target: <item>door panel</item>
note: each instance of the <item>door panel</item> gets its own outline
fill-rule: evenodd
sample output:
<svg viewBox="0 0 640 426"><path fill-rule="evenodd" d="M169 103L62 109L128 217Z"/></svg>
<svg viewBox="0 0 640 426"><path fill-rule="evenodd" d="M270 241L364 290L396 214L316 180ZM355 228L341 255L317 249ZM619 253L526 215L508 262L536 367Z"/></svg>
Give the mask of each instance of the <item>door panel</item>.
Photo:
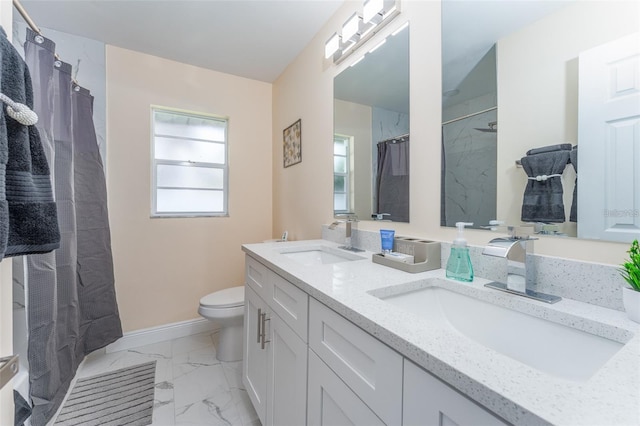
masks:
<svg viewBox="0 0 640 426"><path fill-rule="evenodd" d="M579 178L578 193L578 237L624 242L628 242L640 237L640 33L636 33L583 52L579 57L579 127L578 131L579 161L578 174Z"/></svg>

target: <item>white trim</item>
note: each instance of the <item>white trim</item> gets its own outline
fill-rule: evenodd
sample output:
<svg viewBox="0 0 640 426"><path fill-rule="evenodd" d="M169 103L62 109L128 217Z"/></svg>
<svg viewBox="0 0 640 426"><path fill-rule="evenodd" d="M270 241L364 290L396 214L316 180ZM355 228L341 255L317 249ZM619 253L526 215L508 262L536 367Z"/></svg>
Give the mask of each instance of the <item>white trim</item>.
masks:
<svg viewBox="0 0 640 426"><path fill-rule="evenodd" d="M212 331L218 328L210 320L202 319L196 319L168 324L156 327L148 328L125 333L123 337L105 348L106 353L110 353L170 340L191 335Z"/></svg>

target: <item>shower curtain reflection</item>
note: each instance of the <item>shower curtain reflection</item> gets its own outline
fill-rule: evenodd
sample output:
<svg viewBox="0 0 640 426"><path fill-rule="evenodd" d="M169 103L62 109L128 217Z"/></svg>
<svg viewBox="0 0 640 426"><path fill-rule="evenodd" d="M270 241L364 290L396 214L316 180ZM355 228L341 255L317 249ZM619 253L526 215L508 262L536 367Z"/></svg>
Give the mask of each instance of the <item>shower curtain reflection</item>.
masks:
<svg viewBox="0 0 640 426"><path fill-rule="evenodd" d="M409 135L400 137L385 141L378 142L377 146L378 152L376 186L377 213L381 214L385 213L391 215L384 218L397 222L409 222L409 168L410 164L409 145Z"/></svg>
<svg viewBox="0 0 640 426"><path fill-rule="evenodd" d="M78 366L85 355L116 340L122 333L115 294L107 212L106 188L92 118L92 98L88 91L72 82L70 65L54 59L55 43L27 28L27 40L25 44L25 60L32 73L35 104L34 109L40 118L38 126L51 170L52 185L54 189L61 237L60 248L52 253L26 257L26 300L28 320L28 354L30 385L30 398L33 405L31 425L44 425L52 418L63 399Z"/></svg>

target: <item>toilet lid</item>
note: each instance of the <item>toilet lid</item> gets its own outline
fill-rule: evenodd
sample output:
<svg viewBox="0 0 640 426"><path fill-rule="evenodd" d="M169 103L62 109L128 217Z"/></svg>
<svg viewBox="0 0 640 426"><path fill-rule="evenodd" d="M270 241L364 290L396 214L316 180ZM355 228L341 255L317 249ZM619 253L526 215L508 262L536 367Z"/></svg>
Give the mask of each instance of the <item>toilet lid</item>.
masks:
<svg viewBox="0 0 640 426"><path fill-rule="evenodd" d="M242 306L244 303L244 296L245 290L244 286L238 286L221 290L207 295L200 299L200 305L210 307L222 308Z"/></svg>

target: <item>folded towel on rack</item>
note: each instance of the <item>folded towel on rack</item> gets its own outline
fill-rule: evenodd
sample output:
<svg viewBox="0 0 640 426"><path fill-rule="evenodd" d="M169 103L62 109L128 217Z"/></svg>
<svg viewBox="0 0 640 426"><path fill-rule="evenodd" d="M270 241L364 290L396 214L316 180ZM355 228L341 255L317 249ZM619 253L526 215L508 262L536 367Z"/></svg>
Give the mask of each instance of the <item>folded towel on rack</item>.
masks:
<svg viewBox="0 0 640 426"><path fill-rule="evenodd" d="M576 144L570 153L570 161L573 166L576 173L576 177L574 189L573 194L572 204L570 212L570 222L577 222L577 198L578 180L577 176L578 170L578 154L577 150L578 146Z"/></svg>
<svg viewBox="0 0 640 426"><path fill-rule="evenodd" d="M528 181L524 193L521 220L525 222L545 222L560 223L565 221L565 213L563 201L563 189L561 176L569 160L570 150L558 150L556 151L540 153L523 157L521 161L523 167L528 176Z"/></svg>
<svg viewBox="0 0 640 426"><path fill-rule="evenodd" d="M0 257L49 252L59 247L60 236L57 219L57 214L50 179L50 172L37 129L34 125L25 125L12 118L3 107L0 116ZM8 40L4 29L0 28L0 85L4 94L14 101L33 108L33 95L29 70L19 54Z"/></svg>
<svg viewBox="0 0 640 426"><path fill-rule="evenodd" d="M531 149L527 151L526 155L532 155L544 153L548 152L561 151L565 150L569 152L572 148L572 146L569 142L564 144L560 144L552 145L536 148Z"/></svg>

